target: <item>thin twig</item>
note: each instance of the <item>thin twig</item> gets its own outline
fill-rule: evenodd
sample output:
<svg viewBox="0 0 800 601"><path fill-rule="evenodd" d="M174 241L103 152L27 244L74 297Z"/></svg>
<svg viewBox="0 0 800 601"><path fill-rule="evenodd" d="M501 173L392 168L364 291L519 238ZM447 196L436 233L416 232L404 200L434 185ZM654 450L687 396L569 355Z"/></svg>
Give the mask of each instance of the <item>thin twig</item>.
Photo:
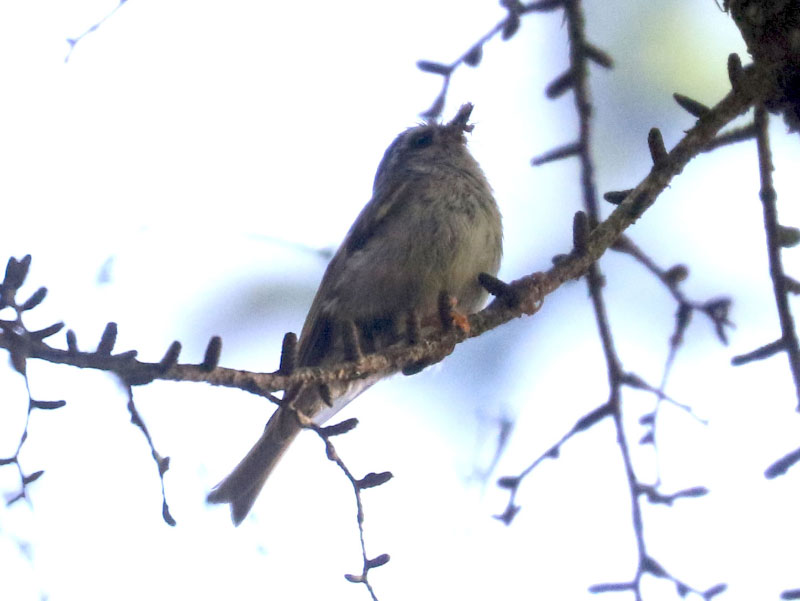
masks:
<svg viewBox="0 0 800 601"><path fill-rule="evenodd" d="M617 441L625 468L630 493L632 522L639 558L639 573L643 558L647 557L643 529L643 522L639 498L639 486L634 470L622 417L621 393L623 382L623 374L621 362L616 350L608 318L603 292L604 278L596 262L588 270L587 282L607 368L609 391L608 408L614 420ZM592 109L588 88L588 67L584 49L586 45L584 17L580 0L571 0L565 4L565 14L570 45L570 69L574 76L574 98L579 120L579 146L580 174L583 193L583 205L592 223L599 222L599 206L594 178L594 167L591 155L591 123ZM637 571L635 594L638 601L640 597L639 576ZM662 158L656 165L663 162L667 157L665 149Z"/></svg>
<svg viewBox="0 0 800 601"><path fill-rule="evenodd" d="M800 411L800 350L793 317L789 305L786 281L781 258L781 247L776 203L777 197L773 184L772 175L773 168L768 133L768 118L766 110L762 105L757 105L755 112L755 121L760 179L760 190L759 195L762 203L768 255L769 269L781 330L781 338L785 347L798 399L798 411Z"/></svg>
<svg viewBox="0 0 800 601"><path fill-rule="evenodd" d="M102 18L93 24L83 32L74 38L68 38L67 42L69 45L69 50L63 62L68 63L77 44L81 41L88 35L94 32L117 12L128 0L118 0L118 4Z"/></svg>
<svg viewBox="0 0 800 601"><path fill-rule="evenodd" d="M362 573L357 575L350 574L344 575L349 582L364 584L373 601L378 601L376 594L369 580L368 576L371 569L384 565L389 561L389 554L383 554L371 559L367 555L364 525L364 513L361 490L383 484L392 477L391 473L385 472L379 474L371 473L359 480L352 473L338 454L331 440L332 436L350 430L357 422L353 419L338 425L326 427L318 426L307 418L303 420L305 428L313 430L325 443L327 457L337 465L351 484L354 492L357 510L357 522L362 558Z"/></svg>
<svg viewBox="0 0 800 601"><path fill-rule="evenodd" d="M521 20L521 15L536 12L546 12L556 10L562 6L565 0L540 0L523 4L517 0L501 0L501 4L507 11L506 16L481 37L457 58L448 64L424 60L418 61L417 65L420 70L442 76L442 87L430 107L420 114L427 119L433 119L438 118L443 110L452 75L458 67L465 65L476 67L482 59L484 45L499 34L503 40L508 40L518 31Z"/></svg>

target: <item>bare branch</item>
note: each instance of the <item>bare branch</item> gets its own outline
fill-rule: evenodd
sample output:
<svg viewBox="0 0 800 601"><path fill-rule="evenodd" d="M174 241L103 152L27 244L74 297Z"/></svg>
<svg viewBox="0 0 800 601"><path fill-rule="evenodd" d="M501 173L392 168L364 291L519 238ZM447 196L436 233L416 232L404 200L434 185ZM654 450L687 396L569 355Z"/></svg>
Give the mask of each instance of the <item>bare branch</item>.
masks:
<svg viewBox="0 0 800 601"><path fill-rule="evenodd" d="M773 185L772 174L773 168L768 133L768 118L764 106L757 106L755 112L755 123L761 184L759 194L762 204L767 246L770 276L773 284L773 292L777 308L781 331L781 340L788 358L798 401L798 409L800 412L800 349L788 298L788 293L781 255L782 244L776 206L777 195Z"/></svg>

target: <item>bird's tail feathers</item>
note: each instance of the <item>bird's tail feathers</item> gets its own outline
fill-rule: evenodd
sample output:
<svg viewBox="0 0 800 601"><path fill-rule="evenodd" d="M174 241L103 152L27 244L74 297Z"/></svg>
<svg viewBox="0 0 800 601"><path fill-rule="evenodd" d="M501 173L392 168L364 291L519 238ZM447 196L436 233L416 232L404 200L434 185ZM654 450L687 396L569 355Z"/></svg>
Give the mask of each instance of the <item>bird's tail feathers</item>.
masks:
<svg viewBox="0 0 800 601"><path fill-rule="evenodd" d="M279 408L269 420L263 434L234 470L209 493L207 499L209 503L230 503L233 523L238 526L250 511L267 478L274 468L285 451L301 429L297 418L292 411Z"/></svg>

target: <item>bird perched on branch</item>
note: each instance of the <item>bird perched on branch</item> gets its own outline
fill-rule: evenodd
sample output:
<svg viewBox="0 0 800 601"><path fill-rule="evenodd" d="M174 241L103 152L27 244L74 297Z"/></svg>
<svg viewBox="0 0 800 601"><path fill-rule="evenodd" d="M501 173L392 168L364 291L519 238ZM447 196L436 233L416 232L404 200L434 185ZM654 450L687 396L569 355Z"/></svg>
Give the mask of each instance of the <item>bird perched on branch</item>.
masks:
<svg viewBox="0 0 800 601"><path fill-rule="evenodd" d="M462 315L479 310L488 296L477 280L480 273L497 274L502 254L502 220L489 185L481 169L467 149L465 133L474 129L468 122L473 106L466 103L446 125L430 122L402 131L387 149L375 175L372 198L362 210L328 266L305 321L299 341L297 366L328 366L345 361L352 352L353 337L363 353L379 351L404 337L410 315L418 318L424 330L438 321L440 296L445 291L453 300L455 312ZM282 403L269 420L261 437L237 467L208 494L208 503L230 503L233 521L237 526L248 513L270 473L302 427L298 412L320 425L376 381L391 374L387 372L348 382L337 382L329 385L307 384L286 390Z"/></svg>

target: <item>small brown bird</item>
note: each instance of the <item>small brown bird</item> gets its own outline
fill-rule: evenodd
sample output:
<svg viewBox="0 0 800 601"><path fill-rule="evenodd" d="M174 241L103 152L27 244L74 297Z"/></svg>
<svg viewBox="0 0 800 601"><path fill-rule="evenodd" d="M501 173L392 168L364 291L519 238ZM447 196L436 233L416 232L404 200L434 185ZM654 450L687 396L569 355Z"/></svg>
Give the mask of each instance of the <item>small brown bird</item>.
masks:
<svg viewBox="0 0 800 601"><path fill-rule="evenodd" d="M480 309L488 296L478 282L478 273L497 274L502 254L502 232L501 217L489 185L481 169L466 147L466 135L474 127L467 124L473 105L465 104L448 124L426 123L400 133L386 151L375 176L372 198L362 210L328 266L304 324L299 342L298 366L329 366L346 360L343 327L355 327L364 353L380 350L402 338L409 313L414 312L424 324L438 314L438 299L443 290L456 299L456 311L465 315ZM362 392L391 371L350 382L329 385L330 399L323 400L319 385L299 386L286 392L284 400L295 409L278 408L267 423L264 433L237 467L208 496L209 503L231 503L232 520L236 526L245 518L275 465L301 429L295 411L299 411L320 425Z"/></svg>

